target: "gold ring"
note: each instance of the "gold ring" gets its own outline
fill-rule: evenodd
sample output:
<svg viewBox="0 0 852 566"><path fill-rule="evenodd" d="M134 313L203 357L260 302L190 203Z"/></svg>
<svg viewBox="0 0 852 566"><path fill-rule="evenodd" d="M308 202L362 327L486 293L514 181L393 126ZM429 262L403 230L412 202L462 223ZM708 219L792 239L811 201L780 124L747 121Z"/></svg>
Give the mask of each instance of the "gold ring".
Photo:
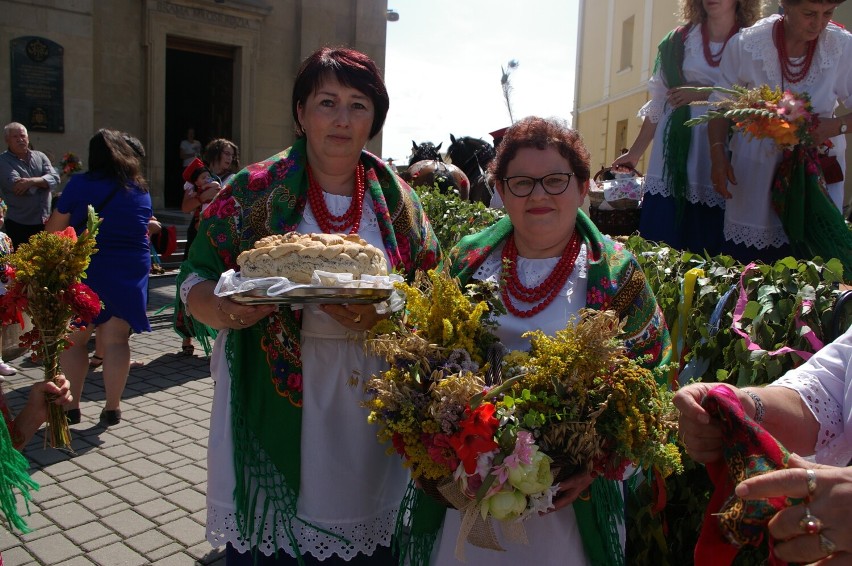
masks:
<svg viewBox="0 0 852 566"><path fill-rule="evenodd" d="M357 323L356 324L360 323L361 319L361 314L359 314L353 319L353 323Z"/></svg>
<svg viewBox="0 0 852 566"><path fill-rule="evenodd" d="M815 471L812 469L806 469L806 476L808 495L809 498L813 496L816 490L817 486L817 479Z"/></svg>
<svg viewBox="0 0 852 566"><path fill-rule="evenodd" d="M806 505L804 508L805 513L804 517L800 520L799 525L805 534L812 535L819 534L823 527L822 521L817 517L811 514L809 509Z"/></svg>
<svg viewBox="0 0 852 566"><path fill-rule="evenodd" d="M823 534L819 533L819 544L822 551L826 553L826 556L829 556L833 554L838 550L835 544Z"/></svg>
<svg viewBox="0 0 852 566"><path fill-rule="evenodd" d="M231 321L236 321L238 317L235 314L231 313L228 315Z"/></svg>
<svg viewBox="0 0 852 566"><path fill-rule="evenodd" d="M238 319L239 324L243 326L246 326L247 324L240 316Z"/></svg>

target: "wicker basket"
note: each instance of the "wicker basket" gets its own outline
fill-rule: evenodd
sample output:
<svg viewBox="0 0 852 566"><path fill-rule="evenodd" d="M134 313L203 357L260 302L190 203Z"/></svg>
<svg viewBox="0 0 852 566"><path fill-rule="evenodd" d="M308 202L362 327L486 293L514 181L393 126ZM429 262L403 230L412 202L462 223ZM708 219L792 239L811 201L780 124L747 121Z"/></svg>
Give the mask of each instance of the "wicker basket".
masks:
<svg viewBox="0 0 852 566"><path fill-rule="evenodd" d="M602 210L597 207L591 207L589 212L591 219L602 233L612 236L623 236L630 235L638 231L641 211L641 208L620 210Z"/></svg>

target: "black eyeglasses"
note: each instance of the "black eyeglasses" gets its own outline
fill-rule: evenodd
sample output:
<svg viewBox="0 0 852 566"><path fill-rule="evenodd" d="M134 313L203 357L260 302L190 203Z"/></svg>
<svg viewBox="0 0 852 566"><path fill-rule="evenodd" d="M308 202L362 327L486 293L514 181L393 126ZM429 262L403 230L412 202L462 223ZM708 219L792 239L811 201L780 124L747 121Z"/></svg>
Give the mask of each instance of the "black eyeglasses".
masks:
<svg viewBox="0 0 852 566"><path fill-rule="evenodd" d="M507 185L510 192L517 197L525 197L530 195L533 191L536 184L540 183L547 194L554 195L562 194L567 188L574 173L554 173L537 178L526 176L515 176L503 178L502 181Z"/></svg>

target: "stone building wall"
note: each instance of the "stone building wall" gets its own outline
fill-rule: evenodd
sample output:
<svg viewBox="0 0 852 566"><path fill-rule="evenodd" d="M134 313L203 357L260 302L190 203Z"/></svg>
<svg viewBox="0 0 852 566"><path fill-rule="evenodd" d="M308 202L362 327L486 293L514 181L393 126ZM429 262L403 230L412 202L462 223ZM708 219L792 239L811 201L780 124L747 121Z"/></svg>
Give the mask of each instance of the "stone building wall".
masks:
<svg viewBox="0 0 852 566"><path fill-rule="evenodd" d="M71 151L85 157L89 137L99 128L107 127L131 132L142 140L148 152L146 171L156 209L163 206L165 180L166 80L167 49L174 41L199 42L232 52L234 69L232 137L239 146L243 164L267 157L293 143L293 121L289 104L293 78L302 59L321 45L345 45L368 53L383 69L385 57L387 0L159 0L0 0L0 122L11 122L10 40L24 36L40 36L60 44L64 49L64 133L30 131L33 146L50 154L58 161L64 152ZM368 146L377 153L382 144L379 136Z"/></svg>

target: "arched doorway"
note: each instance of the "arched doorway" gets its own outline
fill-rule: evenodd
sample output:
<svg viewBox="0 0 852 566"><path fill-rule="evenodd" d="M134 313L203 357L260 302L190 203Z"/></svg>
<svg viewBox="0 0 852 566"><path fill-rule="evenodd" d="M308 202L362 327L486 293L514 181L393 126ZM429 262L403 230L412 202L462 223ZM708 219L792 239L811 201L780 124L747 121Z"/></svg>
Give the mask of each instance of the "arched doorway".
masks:
<svg viewBox="0 0 852 566"><path fill-rule="evenodd" d="M234 94L233 95L235 47L169 37L167 41L166 58L164 163L165 167L164 198L166 208L180 208L182 197L182 165L179 154L179 144L185 137L188 128L194 128L196 138L204 145L213 139L222 137L236 141L233 136Z"/></svg>

